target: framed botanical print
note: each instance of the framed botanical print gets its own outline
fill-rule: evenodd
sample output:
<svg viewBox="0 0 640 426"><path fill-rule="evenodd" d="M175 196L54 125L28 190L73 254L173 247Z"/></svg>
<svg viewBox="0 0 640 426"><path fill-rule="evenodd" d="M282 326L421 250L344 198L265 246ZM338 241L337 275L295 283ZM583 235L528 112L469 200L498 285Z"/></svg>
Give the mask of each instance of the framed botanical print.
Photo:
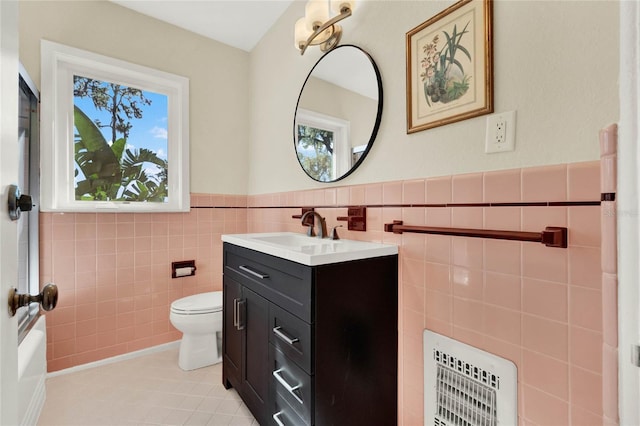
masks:
<svg viewBox="0 0 640 426"><path fill-rule="evenodd" d="M461 0L408 32L406 38L407 108L407 133L413 133L493 112L492 33L492 0Z"/></svg>

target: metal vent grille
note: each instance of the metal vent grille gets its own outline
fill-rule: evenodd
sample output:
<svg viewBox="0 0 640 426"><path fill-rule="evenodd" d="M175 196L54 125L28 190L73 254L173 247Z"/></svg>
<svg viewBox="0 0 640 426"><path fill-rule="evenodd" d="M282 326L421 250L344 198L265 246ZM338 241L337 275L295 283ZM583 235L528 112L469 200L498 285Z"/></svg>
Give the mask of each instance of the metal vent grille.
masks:
<svg viewBox="0 0 640 426"><path fill-rule="evenodd" d="M428 330L424 330L424 362L425 378L424 382L425 408L424 426L510 426L518 424L517 407L517 368L511 361Z"/></svg>
<svg viewBox="0 0 640 426"><path fill-rule="evenodd" d="M495 390L481 383L442 365L437 366L437 383L436 387L437 401L437 416L434 422L435 425L478 426L495 426L497 422L497 409L496 405L497 399Z"/></svg>
<svg viewBox="0 0 640 426"><path fill-rule="evenodd" d="M442 365L446 366L470 378L478 381L494 389L499 389L499 377L494 374L465 361L437 349L434 349L433 355L435 361Z"/></svg>

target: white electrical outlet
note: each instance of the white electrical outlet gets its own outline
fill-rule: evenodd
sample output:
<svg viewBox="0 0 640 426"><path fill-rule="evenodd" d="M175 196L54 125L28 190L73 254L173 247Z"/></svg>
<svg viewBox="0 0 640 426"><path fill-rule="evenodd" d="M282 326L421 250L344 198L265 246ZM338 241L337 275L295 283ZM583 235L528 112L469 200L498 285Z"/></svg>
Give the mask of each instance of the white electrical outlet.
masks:
<svg viewBox="0 0 640 426"><path fill-rule="evenodd" d="M491 153L513 151L515 150L515 138L516 114L515 110L506 112L493 114L487 117L485 148L485 153Z"/></svg>

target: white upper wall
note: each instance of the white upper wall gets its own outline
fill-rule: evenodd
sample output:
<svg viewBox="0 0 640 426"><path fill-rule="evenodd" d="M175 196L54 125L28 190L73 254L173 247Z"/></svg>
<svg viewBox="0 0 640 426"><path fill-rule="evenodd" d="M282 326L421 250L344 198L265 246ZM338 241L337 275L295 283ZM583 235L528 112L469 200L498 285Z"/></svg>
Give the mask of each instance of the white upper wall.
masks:
<svg viewBox="0 0 640 426"><path fill-rule="evenodd" d="M517 110L516 152L484 155L486 115L407 136L405 104L405 33L452 4L438 1L361 1L354 15L343 22L343 44L356 44L369 52L378 65L383 79L384 105L380 129L372 150L358 171L336 184L320 184L311 179L300 169L293 147L293 117L298 94L310 69L321 56L319 49L312 46L302 58L293 46L293 23L304 14L304 2L296 0L250 54L208 39L104 1L47 1L20 1L20 58L36 83L40 82L40 38L46 39L188 77L190 81L191 191L198 193L255 194L355 184L594 160L599 158L597 132L602 127L618 120L618 3L614 1L499 1L494 2L494 58L495 112Z"/></svg>
<svg viewBox="0 0 640 426"><path fill-rule="evenodd" d="M40 86L40 40L45 39L187 77L190 81L190 192L202 193L246 194L248 174L249 102L249 53L178 28L106 1L51 1L20 1L19 9L20 31L20 58L32 78Z"/></svg>
<svg viewBox="0 0 640 426"><path fill-rule="evenodd" d="M344 31L342 44L355 44L369 52L378 65L383 79L384 107L378 136L368 157L356 172L334 185L356 184L595 160L599 158L598 129L618 120L618 78L619 72L618 3L613 1L495 1L493 10L494 58L494 111L499 112L517 110L516 151L508 153L484 154L486 115L410 135L406 134L405 33L449 6L453 2L431 1L361 1L353 16L342 22ZM250 70L251 98L251 118L249 194L278 192L331 186L313 181L300 169L293 147L293 116L300 89L308 73L322 53L314 46L301 57L293 45L294 22L304 14L304 2L294 2L276 24L251 53Z"/></svg>

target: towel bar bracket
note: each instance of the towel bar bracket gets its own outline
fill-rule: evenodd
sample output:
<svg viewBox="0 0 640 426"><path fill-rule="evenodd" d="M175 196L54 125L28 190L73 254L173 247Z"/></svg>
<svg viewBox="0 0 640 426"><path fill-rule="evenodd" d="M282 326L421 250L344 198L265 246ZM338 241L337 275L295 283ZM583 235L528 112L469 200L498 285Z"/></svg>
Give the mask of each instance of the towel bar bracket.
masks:
<svg viewBox="0 0 640 426"><path fill-rule="evenodd" d="M348 224L347 229L351 231L366 231L366 207L362 206L357 206L353 207L347 207L347 216L338 216L337 219L339 221L346 221Z"/></svg>

